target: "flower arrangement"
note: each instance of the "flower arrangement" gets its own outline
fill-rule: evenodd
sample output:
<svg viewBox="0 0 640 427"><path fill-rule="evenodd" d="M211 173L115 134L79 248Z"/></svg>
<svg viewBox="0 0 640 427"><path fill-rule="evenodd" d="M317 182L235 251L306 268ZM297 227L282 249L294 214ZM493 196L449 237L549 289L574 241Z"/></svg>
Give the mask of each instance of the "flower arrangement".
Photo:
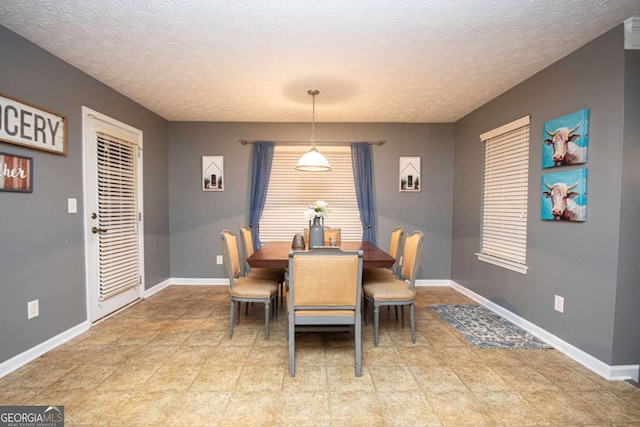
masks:
<svg viewBox="0 0 640 427"><path fill-rule="evenodd" d="M315 217L325 217L329 211L327 202L320 200L312 204L310 204L308 209L304 212L304 216L308 221L312 221Z"/></svg>

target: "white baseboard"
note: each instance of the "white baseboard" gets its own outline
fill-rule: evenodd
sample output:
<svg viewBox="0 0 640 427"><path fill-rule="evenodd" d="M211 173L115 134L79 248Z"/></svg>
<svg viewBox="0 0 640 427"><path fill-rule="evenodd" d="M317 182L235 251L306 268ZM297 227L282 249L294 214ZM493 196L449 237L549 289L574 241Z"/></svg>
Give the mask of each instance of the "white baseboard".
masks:
<svg viewBox="0 0 640 427"><path fill-rule="evenodd" d="M229 279L203 278L170 278L144 291L143 298L147 298L159 292L172 285L181 286L229 286Z"/></svg>
<svg viewBox="0 0 640 427"><path fill-rule="evenodd" d="M214 285L218 286L222 285L229 286L229 279L209 278L171 278L170 281L171 285L193 285L210 286Z"/></svg>
<svg viewBox="0 0 640 427"><path fill-rule="evenodd" d="M89 330L92 326L90 320L85 321L23 352L4 362L0 363L0 378L5 376L50 351ZM143 291L142 298L147 298L152 295L167 287L172 284L170 280L166 280L156 285Z"/></svg>
<svg viewBox="0 0 640 427"><path fill-rule="evenodd" d="M434 287L439 287L444 286L448 287L451 286L452 282L451 280L416 280L415 282L415 286Z"/></svg>
<svg viewBox="0 0 640 427"><path fill-rule="evenodd" d="M630 379L639 382L640 365L608 365L545 330L498 305L452 280L416 280L416 286L449 286L505 318L549 344L564 354L607 380L618 381ZM90 329L91 323L87 320L28 350L0 364L0 379L10 373ZM143 297L147 298L171 285L187 285L220 286L228 285L228 279L216 279L170 278L144 291Z"/></svg>
<svg viewBox="0 0 640 427"><path fill-rule="evenodd" d="M168 279L155 285L150 288L144 290L142 295L145 299L157 293L171 285L171 283L170 279Z"/></svg>
<svg viewBox="0 0 640 427"><path fill-rule="evenodd" d="M450 286L475 301L498 314L552 346L556 349L593 372L608 380L615 381L619 381L631 379L637 382L640 370L640 365L616 365L612 366L605 363L534 324L461 285L453 281L450 281Z"/></svg>
<svg viewBox="0 0 640 427"><path fill-rule="evenodd" d="M87 331L91 326L89 321L87 320L33 347L26 351L15 356L0 364L0 378L1 378L16 370L46 353Z"/></svg>
<svg viewBox="0 0 640 427"><path fill-rule="evenodd" d="M180 286L184 285L195 286L229 286L229 279L211 278L169 278L170 285L176 285ZM444 286L448 287L451 286L452 280L416 280L415 286ZM159 286L155 286L150 289L155 289Z"/></svg>

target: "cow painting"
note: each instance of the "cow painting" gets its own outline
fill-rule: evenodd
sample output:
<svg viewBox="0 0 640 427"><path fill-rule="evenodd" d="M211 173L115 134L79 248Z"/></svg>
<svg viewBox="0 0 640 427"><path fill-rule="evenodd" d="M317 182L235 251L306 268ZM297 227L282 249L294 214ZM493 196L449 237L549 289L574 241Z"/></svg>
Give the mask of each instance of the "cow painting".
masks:
<svg viewBox="0 0 640 427"><path fill-rule="evenodd" d="M586 221L586 169L580 169L563 174L553 174L543 175L542 182L542 219L561 221ZM567 176L558 178L558 175L567 175ZM570 181L562 178L571 178Z"/></svg>
<svg viewBox="0 0 640 427"><path fill-rule="evenodd" d="M545 123L543 127L543 158L542 165L544 168L585 163L587 162L588 122L588 110L583 110Z"/></svg>
<svg viewBox="0 0 640 427"><path fill-rule="evenodd" d="M544 129L549 137L543 141L548 145L552 145L553 150L552 158L554 166L568 165L586 162L586 151L587 147L579 147L574 141L582 136L575 131L580 127L581 123L579 123L571 129L564 127L559 128L552 132L547 129Z"/></svg>

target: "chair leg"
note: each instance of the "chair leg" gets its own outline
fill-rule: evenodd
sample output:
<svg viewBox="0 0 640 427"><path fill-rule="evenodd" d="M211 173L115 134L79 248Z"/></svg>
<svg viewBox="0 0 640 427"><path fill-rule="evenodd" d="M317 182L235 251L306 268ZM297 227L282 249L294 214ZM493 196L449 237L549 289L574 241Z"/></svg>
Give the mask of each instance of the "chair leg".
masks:
<svg viewBox="0 0 640 427"><path fill-rule="evenodd" d="M415 345L416 339L415 321L414 304L415 303L411 303L410 306L410 315L411 331L412 343L414 343Z"/></svg>
<svg viewBox="0 0 640 427"><path fill-rule="evenodd" d="M374 301L374 346L378 348L379 340L379 316L380 306L378 302Z"/></svg>
<svg viewBox="0 0 640 427"><path fill-rule="evenodd" d="M270 309L270 305L269 301L271 300L270 296L265 303L265 340L269 340L269 321Z"/></svg>
<svg viewBox="0 0 640 427"><path fill-rule="evenodd" d="M278 299L278 294L276 291L276 293L273 297L273 307L274 307L272 311L274 320L276 320L278 317L279 304Z"/></svg>
<svg viewBox="0 0 640 427"><path fill-rule="evenodd" d="M235 304L233 300L230 303L230 311L229 330L229 338L231 338L233 334L234 316L235 308Z"/></svg>
<svg viewBox="0 0 640 427"><path fill-rule="evenodd" d="M291 313L288 317L288 342L289 362L289 366L290 376L295 378L295 325Z"/></svg>
<svg viewBox="0 0 640 427"><path fill-rule="evenodd" d="M401 316L401 327L404 328L404 318L405 320L404 311L404 306L400 306ZM397 307L396 305L396 309L397 311Z"/></svg>
<svg viewBox="0 0 640 427"><path fill-rule="evenodd" d="M368 325L367 308L368 301L366 297L364 298L363 299L363 307L362 316L364 317L364 321L365 325Z"/></svg>
<svg viewBox="0 0 640 427"><path fill-rule="evenodd" d="M362 377L362 349L361 330L362 326L361 323L361 319L357 318L356 317L355 328L355 377Z"/></svg>
<svg viewBox="0 0 640 427"><path fill-rule="evenodd" d="M284 281L283 281L279 283L280 297L280 305L283 305L284 301Z"/></svg>
<svg viewBox="0 0 640 427"><path fill-rule="evenodd" d="M238 302L236 303L237 307L236 324L239 324L240 318L241 317L240 315L242 303L240 302Z"/></svg>

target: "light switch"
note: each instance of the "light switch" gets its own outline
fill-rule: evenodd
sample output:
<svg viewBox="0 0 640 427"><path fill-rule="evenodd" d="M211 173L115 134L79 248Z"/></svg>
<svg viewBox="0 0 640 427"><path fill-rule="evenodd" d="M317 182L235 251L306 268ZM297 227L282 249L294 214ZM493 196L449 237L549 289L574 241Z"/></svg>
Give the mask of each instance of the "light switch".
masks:
<svg viewBox="0 0 640 427"><path fill-rule="evenodd" d="M77 213L77 199L75 198L68 198L68 213Z"/></svg>

